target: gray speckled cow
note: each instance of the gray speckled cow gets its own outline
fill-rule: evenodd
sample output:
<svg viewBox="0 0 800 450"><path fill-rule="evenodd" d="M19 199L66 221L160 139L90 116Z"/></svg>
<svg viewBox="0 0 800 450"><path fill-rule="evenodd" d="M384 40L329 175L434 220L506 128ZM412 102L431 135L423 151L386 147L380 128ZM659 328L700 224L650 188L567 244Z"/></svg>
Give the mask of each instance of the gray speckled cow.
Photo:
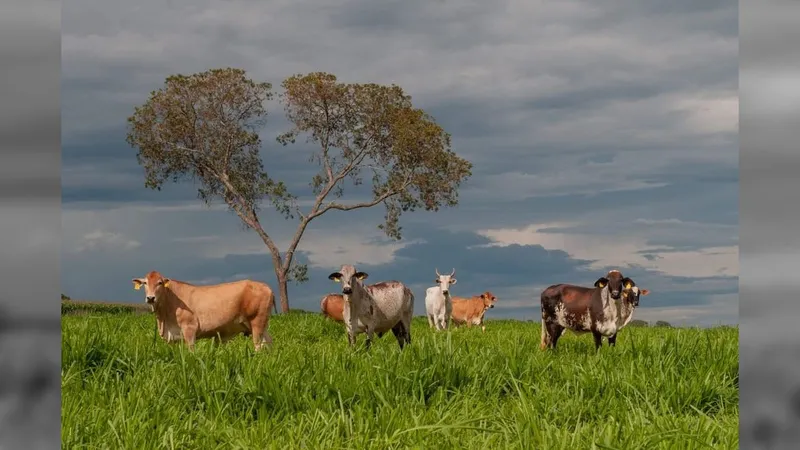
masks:
<svg viewBox="0 0 800 450"><path fill-rule="evenodd" d="M411 291L402 283L398 281L384 281L372 285L364 286L361 282L368 277L368 273L357 271L353 265L344 264L340 270L329 275L329 279L342 284L342 292L344 299L344 321L350 345L355 346L357 334L367 333L366 348L370 348L374 333L380 338L387 332L391 330L397 339L401 349L411 342L410 326L413 313L413 307L414 297Z"/></svg>

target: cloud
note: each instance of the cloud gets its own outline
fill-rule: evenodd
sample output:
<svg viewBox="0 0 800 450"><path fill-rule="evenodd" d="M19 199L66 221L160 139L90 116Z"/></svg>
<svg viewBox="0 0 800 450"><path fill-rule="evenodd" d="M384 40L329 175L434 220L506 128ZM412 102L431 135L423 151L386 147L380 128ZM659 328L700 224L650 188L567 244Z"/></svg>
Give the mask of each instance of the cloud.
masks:
<svg viewBox="0 0 800 450"><path fill-rule="evenodd" d="M64 6L62 19L63 247L71 251L61 282L77 296L141 301L128 287L129 278L158 266L179 278L212 283L249 276L273 283L271 260L262 241L223 205L202 206L194 184L165 185L161 191L147 190L133 150L125 142L125 118L171 75L228 66L245 68L253 78L278 84L288 75L320 70L334 73L344 82L397 83L453 136L453 149L474 163L473 175L461 188L459 206L434 213L419 212L403 216L404 241L385 240L375 227L382 219L383 209L328 214L312 223L298 248L298 259L310 265L310 283L291 287L293 305L315 309L320 295L333 287L325 277L345 261L369 269L371 279L399 278L421 293L430 283L434 268L457 268L459 292L471 295L489 289L506 301L492 311L496 317L536 317L537 292L552 282L590 283L608 266L621 266L655 291L647 298L653 313L712 322L719 298L733 299L738 273L738 8L728 1L556 2L505 0L498 5L481 2L373 2L365 0L251 2L206 0L182 4L149 0L133 3L76 0ZM268 126L262 131L262 155L269 174L285 181L307 209L311 200L308 181L317 168L308 162L311 145L279 146L273 138L288 127L277 102L271 102ZM296 227L265 207L260 220L284 252ZM356 200L369 191L349 188L345 196Z"/></svg>
<svg viewBox="0 0 800 450"><path fill-rule="evenodd" d="M107 249L130 250L137 248L141 246L140 242L132 239L128 239L120 233L96 230L91 232L84 234L78 246L74 251L77 252L91 251L101 249Z"/></svg>
<svg viewBox="0 0 800 450"><path fill-rule="evenodd" d="M486 246L539 245L548 249L561 249L575 259L591 261L590 267L598 271L610 267L639 267L672 276L695 277L738 276L738 245L718 246L688 250L677 250L672 247L651 244L646 235L655 236L653 231L620 226L616 223L602 223L594 222L590 227L567 223L535 224L519 229L508 229L504 228L479 230L478 233L489 238L492 242ZM632 223L652 227L658 224L685 225L684 230L691 227L702 228L706 224L686 224L677 220L658 221L638 219ZM717 232L728 227L723 226L713 230ZM603 230L603 225L615 228ZM731 244L736 241L729 236ZM642 237L644 231L648 232Z"/></svg>

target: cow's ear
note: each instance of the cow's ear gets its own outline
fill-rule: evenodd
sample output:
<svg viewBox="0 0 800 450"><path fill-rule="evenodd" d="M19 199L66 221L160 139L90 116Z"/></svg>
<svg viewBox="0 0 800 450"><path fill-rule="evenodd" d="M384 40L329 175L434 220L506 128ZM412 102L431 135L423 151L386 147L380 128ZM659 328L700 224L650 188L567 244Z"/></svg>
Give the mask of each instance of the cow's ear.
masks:
<svg viewBox="0 0 800 450"><path fill-rule="evenodd" d="M168 287L171 280L168 278L164 278L163 281L163 285L165 288Z"/></svg>
<svg viewBox="0 0 800 450"><path fill-rule="evenodd" d="M609 280L608 279L604 277L600 277L594 284L595 287L601 288L605 287L608 283Z"/></svg>
<svg viewBox="0 0 800 450"><path fill-rule="evenodd" d="M356 272L355 277L359 280L364 280L368 278L368 274L365 272Z"/></svg>
<svg viewBox="0 0 800 450"><path fill-rule="evenodd" d="M455 278L451 278L450 280L450 284L453 285L457 283L457 279Z"/></svg>
<svg viewBox="0 0 800 450"><path fill-rule="evenodd" d="M329 279L335 282L340 282L342 277L341 273L337 272L334 272L328 276Z"/></svg>
<svg viewBox="0 0 800 450"><path fill-rule="evenodd" d="M630 278L628 277L624 277L626 278L623 278L622 282L625 289L630 289L635 285L634 281Z"/></svg>
<svg viewBox="0 0 800 450"><path fill-rule="evenodd" d="M640 295L645 296L649 295L650 291L647 289L640 289Z"/></svg>
<svg viewBox="0 0 800 450"><path fill-rule="evenodd" d="M139 290L144 283L142 279L137 278L133 278L132 281L135 290Z"/></svg>

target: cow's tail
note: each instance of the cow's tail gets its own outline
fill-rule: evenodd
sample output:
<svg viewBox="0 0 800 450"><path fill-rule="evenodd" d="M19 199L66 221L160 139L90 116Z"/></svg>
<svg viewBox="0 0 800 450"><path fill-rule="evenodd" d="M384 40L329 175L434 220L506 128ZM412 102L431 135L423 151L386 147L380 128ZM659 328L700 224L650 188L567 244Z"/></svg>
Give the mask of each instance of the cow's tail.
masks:
<svg viewBox="0 0 800 450"><path fill-rule="evenodd" d="M274 292L270 289L268 301L269 302L268 309L268 311L271 307L275 312L277 312L277 304L276 304Z"/></svg>
<svg viewBox="0 0 800 450"><path fill-rule="evenodd" d="M543 291L541 301L542 305L541 312L541 336L540 349L545 350L550 342L551 338L547 329L546 323L546 319L545 308L543 307L544 303L544 298L545 294Z"/></svg>
<svg viewBox="0 0 800 450"><path fill-rule="evenodd" d="M413 293L408 287L404 287L404 294L408 299L408 309L407 313L409 317L413 317L413 311L415 298Z"/></svg>

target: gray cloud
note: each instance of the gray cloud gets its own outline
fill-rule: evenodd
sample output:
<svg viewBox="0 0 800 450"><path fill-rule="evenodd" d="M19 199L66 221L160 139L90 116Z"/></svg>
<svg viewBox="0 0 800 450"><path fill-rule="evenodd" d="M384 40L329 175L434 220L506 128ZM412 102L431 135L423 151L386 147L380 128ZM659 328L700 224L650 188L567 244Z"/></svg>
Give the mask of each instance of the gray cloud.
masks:
<svg viewBox="0 0 800 450"><path fill-rule="evenodd" d="M555 244L470 247L490 243L480 230L523 228L535 223L569 228L565 235L631 237L660 248L648 248L642 277L657 288L652 305L696 306L695 319L708 322L715 296L731 294L732 281L697 276L691 289L681 288L678 279L654 271L678 252L699 264L706 258L698 249L720 245L736 246L738 188L737 7L729 2L606 2L602 7L590 2L555 3L506 1L501 4L436 2L301 1L260 3L203 1L182 5L150 1L133 4L80 0L63 7L64 249L83 263L70 265L62 282L77 295L137 299L125 286L133 274L150 269L157 248L172 254L157 261L181 277L212 282L240 276L272 277L264 247L253 233L241 232L237 217L221 211L188 211L178 204L197 204L194 187L187 183L154 193L143 188L142 172L124 141L124 120L170 73L189 73L229 65L245 68L254 77L277 85L289 74L320 70L336 73L343 81L398 83L453 135L453 148L475 164L473 177L463 186L459 208L406 216L406 240L396 245L380 240L374 226L381 220L382 210L330 215L312 226L300 249L313 266L311 283L293 289L302 308L331 287L324 276L338 256L361 260L380 277L399 277L423 290L435 265L458 267L461 289L483 290L487 284L510 299L504 315L531 310L519 305L550 279L589 284L599 269ZM317 169L307 163L308 146L279 147L273 138L287 126L277 103L272 103L270 123L262 135L267 169L301 195L308 194L308 176ZM272 234L285 241L295 225L264 212ZM86 289L86 274L98 270L109 275ZM115 244L76 251L103 237ZM690 225L662 222L637 226L636 219L655 221L677 220ZM155 226L147 209L162 206ZM139 242L142 246L126 248L124 242Z"/></svg>

